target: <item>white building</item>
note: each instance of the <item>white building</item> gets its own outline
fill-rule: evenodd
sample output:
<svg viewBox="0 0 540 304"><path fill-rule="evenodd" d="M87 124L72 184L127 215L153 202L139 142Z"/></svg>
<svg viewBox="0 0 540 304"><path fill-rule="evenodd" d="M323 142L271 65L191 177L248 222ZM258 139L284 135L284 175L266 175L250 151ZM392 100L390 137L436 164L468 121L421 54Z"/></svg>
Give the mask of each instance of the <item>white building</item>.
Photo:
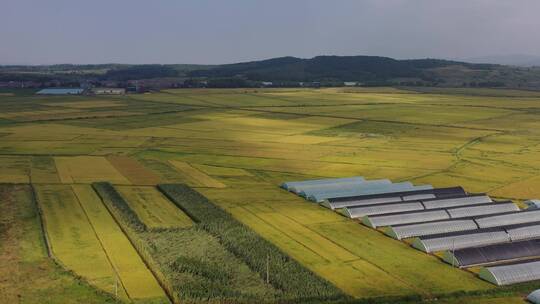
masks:
<svg viewBox="0 0 540 304"><path fill-rule="evenodd" d="M93 94L100 95L120 95L125 94L125 89L123 88L94 88L91 90Z"/></svg>

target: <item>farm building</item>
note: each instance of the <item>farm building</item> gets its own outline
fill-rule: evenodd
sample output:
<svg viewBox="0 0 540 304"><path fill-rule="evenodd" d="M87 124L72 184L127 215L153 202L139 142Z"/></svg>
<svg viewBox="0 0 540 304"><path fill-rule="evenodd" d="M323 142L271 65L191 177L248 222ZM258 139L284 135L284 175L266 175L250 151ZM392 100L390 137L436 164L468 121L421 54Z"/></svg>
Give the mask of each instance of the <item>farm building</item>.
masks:
<svg viewBox="0 0 540 304"><path fill-rule="evenodd" d="M125 94L126 90L123 88L92 88L91 91L93 94L100 95L120 95Z"/></svg>
<svg viewBox="0 0 540 304"><path fill-rule="evenodd" d="M85 89L79 88L46 88L36 92L36 94L41 95L79 95L83 93Z"/></svg>

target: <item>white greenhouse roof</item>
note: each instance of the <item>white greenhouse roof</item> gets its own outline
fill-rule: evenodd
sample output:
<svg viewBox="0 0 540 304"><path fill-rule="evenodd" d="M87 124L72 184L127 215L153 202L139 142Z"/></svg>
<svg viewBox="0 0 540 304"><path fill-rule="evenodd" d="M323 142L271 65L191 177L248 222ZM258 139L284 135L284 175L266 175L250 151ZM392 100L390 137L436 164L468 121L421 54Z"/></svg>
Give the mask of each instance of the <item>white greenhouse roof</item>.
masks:
<svg viewBox="0 0 540 304"><path fill-rule="evenodd" d="M480 270L479 274L480 278L497 285L506 285L537 280L540 280L540 261L535 261L533 262L529 262L506 265L501 266L485 267Z"/></svg>

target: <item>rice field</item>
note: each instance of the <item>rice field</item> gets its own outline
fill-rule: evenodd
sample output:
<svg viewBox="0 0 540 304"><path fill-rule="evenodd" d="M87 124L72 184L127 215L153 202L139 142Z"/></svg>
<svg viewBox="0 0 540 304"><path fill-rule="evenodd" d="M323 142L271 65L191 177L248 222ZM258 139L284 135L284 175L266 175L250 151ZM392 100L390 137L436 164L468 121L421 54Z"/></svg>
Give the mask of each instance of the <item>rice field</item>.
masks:
<svg viewBox="0 0 540 304"><path fill-rule="evenodd" d="M89 183L101 181L109 181L113 183L124 184L130 184L129 180L114 168L106 158L94 156L76 156L72 157L55 157L55 162L61 182L66 184L79 183Z"/></svg>
<svg viewBox="0 0 540 304"><path fill-rule="evenodd" d="M65 267L81 276L91 284L123 300L151 299L167 303L168 299L152 274L124 234L103 205L100 199L89 185L62 185L48 186L42 185L36 187L37 198L44 215L44 222L51 248L55 258Z"/></svg>
<svg viewBox="0 0 540 304"><path fill-rule="evenodd" d="M123 286L116 284L116 273L107 256L93 228L72 189L70 185L60 185L58 186L36 186L37 199L44 216L44 221L47 234L54 257L65 267L83 277L92 285L111 294L116 294L121 299L129 299Z"/></svg>
<svg viewBox="0 0 540 304"><path fill-rule="evenodd" d="M436 257L419 254L413 249L293 196L277 187L282 181L360 175L370 179L389 178L395 181L410 180L417 184L428 183L437 187L461 185L469 191L486 192L494 197L523 200L540 197L540 119L540 97L537 93L512 90L469 89L461 90L423 88L420 92L390 88L326 88L322 89L171 90L149 94L99 98L79 96L59 97L0 95L0 183L35 185L54 253L69 268L103 290L113 292L115 270L92 227L106 225L96 208L97 199L88 188L92 182L107 181L114 184L129 205L153 232L179 230L196 225L153 188L158 183L185 183L197 189L236 218L306 267L355 298L419 296L427 298L464 291L497 293L493 288L470 273L445 266ZM135 274L120 293L126 299L132 294L152 294L151 290L134 287L138 280ZM456 296L436 303L485 302L489 300ZM508 303L518 302L520 293L508 291ZM82 221L87 207L95 212L95 218ZM96 260L94 267L83 265L78 257ZM491 295L495 302L504 302L504 296ZM132 254L125 267L135 260L136 254ZM110 239L121 236L117 229Z"/></svg>
<svg viewBox="0 0 540 304"><path fill-rule="evenodd" d="M147 227L153 229L166 228L187 228L192 226L193 224L192 220L183 212L153 187L131 186L117 186L116 188L126 200L129 205L139 217Z"/></svg>

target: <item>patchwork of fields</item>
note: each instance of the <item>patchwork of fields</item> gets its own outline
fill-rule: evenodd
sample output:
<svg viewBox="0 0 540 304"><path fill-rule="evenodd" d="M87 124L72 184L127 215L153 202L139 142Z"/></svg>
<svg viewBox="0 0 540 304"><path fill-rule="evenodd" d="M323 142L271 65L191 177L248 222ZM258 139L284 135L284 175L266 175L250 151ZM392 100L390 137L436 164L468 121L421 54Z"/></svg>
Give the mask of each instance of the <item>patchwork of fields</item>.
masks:
<svg viewBox="0 0 540 304"><path fill-rule="evenodd" d="M255 284L244 297L279 297L280 291L252 279L258 275L220 246L216 238L194 228L195 222L154 187L162 183L183 183L191 186L310 270L354 298L447 297L442 303L460 303L466 300L455 293L463 291L489 294L503 303L519 303L520 289L498 296L496 288L465 271L451 268L436 257L423 254L401 243L279 189L277 185L287 180L360 175L370 179L390 178L394 181L410 180L417 184L427 183L439 187L461 185L470 191L487 193L496 198L523 199L540 197L540 93L496 90L448 90L424 93L386 88L360 89L170 90L158 93L97 98L80 96L65 97L0 95L0 184L33 184L52 251L57 260L92 285L125 301L167 301L165 293L158 283L162 278L148 268L146 258L125 234L125 227L114 218L90 185L95 182L111 182L149 232L148 237L162 233L168 238L156 239L149 248L166 248L167 239L194 245L194 235L198 235L214 248L212 257L186 252L188 259L197 258L212 266L225 259L239 268L225 270ZM234 293L220 293L224 295L242 294L240 285L233 285ZM172 251L162 258L167 264L175 260ZM189 281L194 274L176 276Z"/></svg>

